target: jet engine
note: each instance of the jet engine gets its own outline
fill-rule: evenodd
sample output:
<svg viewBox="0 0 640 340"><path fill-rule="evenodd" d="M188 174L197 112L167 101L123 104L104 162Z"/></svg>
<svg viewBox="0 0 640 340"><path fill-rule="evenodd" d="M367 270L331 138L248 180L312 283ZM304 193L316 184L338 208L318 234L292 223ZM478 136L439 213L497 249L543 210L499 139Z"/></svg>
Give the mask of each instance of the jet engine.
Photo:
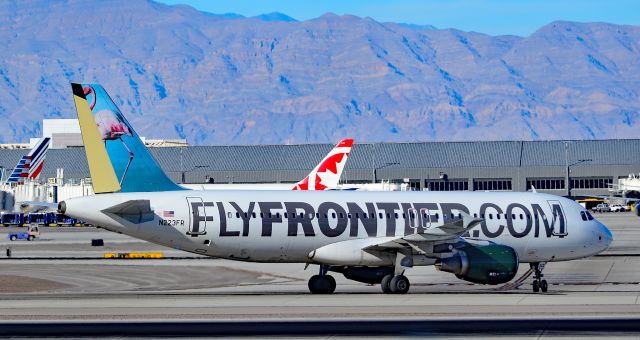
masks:
<svg viewBox="0 0 640 340"><path fill-rule="evenodd" d="M458 278L474 283L495 285L510 281L516 275L519 263L516 251L512 248L507 246L494 244L483 245L469 244L468 243L458 249L452 256L444 258L437 259L435 265L438 270L455 274Z"/></svg>

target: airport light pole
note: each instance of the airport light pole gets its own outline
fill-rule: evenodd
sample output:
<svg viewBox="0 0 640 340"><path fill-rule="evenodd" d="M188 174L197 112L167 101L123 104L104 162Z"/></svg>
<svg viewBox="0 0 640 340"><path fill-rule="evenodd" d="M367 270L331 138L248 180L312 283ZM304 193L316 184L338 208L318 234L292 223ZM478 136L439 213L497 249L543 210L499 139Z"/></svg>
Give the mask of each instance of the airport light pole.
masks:
<svg viewBox="0 0 640 340"><path fill-rule="evenodd" d="M192 171L196 169L205 168L209 166L203 165L196 165L191 168L187 170L182 170L181 168L181 183L184 184L185 182L185 173L188 172Z"/></svg>
<svg viewBox="0 0 640 340"><path fill-rule="evenodd" d="M395 162L388 162L383 165L376 167L373 168L373 183L375 184L377 181L377 170L393 165L398 165L401 163Z"/></svg>
<svg viewBox="0 0 640 340"><path fill-rule="evenodd" d="M571 188L572 190L570 179L571 181L570 174L570 168L575 165L586 162L589 162L593 160L591 159L581 159L577 161L570 164L567 163L566 169L567 189L568 197L571 197Z"/></svg>

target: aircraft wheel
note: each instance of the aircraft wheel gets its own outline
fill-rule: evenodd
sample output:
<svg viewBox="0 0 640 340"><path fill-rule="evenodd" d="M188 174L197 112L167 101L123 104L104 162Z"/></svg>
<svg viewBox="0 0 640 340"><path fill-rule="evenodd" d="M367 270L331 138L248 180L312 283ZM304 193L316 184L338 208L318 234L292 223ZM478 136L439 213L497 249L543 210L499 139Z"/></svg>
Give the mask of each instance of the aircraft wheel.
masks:
<svg viewBox="0 0 640 340"><path fill-rule="evenodd" d="M11 241L14 241L18 238L14 235L12 235L10 238Z"/></svg>
<svg viewBox="0 0 640 340"><path fill-rule="evenodd" d="M328 275L322 275L324 276L317 275L313 275L309 280L308 285L309 289L312 294L331 294L335 291L336 285L336 281L332 276Z"/></svg>
<svg viewBox="0 0 640 340"><path fill-rule="evenodd" d="M29 241L31 241L35 238L33 237L35 236L29 235L27 239Z"/></svg>
<svg viewBox="0 0 640 340"><path fill-rule="evenodd" d="M540 283L540 288L542 292L547 292L548 288L548 284L546 280L542 280Z"/></svg>
<svg viewBox="0 0 640 340"><path fill-rule="evenodd" d="M408 278L403 275L396 275L391 279L390 284L390 288L392 292L392 293L399 294L406 294L410 288L410 284Z"/></svg>
<svg viewBox="0 0 640 340"><path fill-rule="evenodd" d="M381 282L381 288L383 293L388 294L392 293L391 286L390 288L390 283L393 278L393 275L389 274L389 275L384 276Z"/></svg>
<svg viewBox="0 0 640 340"><path fill-rule="evenodd" d="M538 281L539 280L534 280L533 283L533 292L535 293L539 292L540 288Z"/></svg>

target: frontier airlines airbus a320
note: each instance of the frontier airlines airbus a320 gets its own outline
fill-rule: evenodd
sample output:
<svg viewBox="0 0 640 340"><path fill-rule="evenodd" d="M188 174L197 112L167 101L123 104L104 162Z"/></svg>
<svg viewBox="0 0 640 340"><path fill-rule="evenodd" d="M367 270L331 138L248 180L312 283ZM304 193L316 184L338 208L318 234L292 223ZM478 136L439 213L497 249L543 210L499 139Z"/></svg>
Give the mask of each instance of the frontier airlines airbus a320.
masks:
<svg viewBox="0 0 640 340"><path fill-rule="evenodd" d="M591 256L605 250L612 241L612 233L580 205L569 199L535 192L372 192L346 191L211 191L187 190L173 183L163 172L141 142L139 137L101 86L89 84L71 84L94 188L97 195L70 199L59 204L60 212L115 232L119 232L151 242L193 253L240 261L269 262L288 262L319 265L319 274L311 277L307 285L312 293L333 293L337 282L328 272L338 272L352 280L380 285L384 293L407 293L410 285L404 271L414 266L435 265L437 269L454 274L460 279L483 284L501 284L513 279L520 263L529 263L535 272L533 291L547 291L548 285L540 273L546 262L565 261Z"/></svg>

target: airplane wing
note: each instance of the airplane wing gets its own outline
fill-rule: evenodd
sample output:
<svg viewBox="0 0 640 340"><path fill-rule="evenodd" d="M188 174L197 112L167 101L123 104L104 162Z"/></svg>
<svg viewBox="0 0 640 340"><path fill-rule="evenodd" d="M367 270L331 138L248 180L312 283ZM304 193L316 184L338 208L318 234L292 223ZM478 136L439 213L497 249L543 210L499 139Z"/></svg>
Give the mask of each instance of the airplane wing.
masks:
<svg viewBox="0 0 640 340"><path fill-rule="evenodd" d="M439 226L433 227L417 233L401 237L381 243L368 246L362 249L365 250L375 248L379 249L384 248L398 248L408 246L412 244L439 241L443 241L457 238L484 221L482 218L475 218L470 215L460 211L462 218L458 218Z"/></svg>
<svg viewBox="0 0 640 340"><path fill-rule="evenodd" d="M23 201L19 203L20 211L24 213L33 213L43 211L56 211L59 204L50 202L30 201Z"/></svg>
<svg viewBox="0 0 640 340"><path fill-rule="evenodd" d="M291 190L307 190L311 191L318 190L324 190L336 188L349 156L353 143L353 139L345 139L340 141L318 165L313 169L309 175L295 185Z"/></svg>
<svg viewBox="0 0 640 340"><path fill-rule="evenodd" d="M475 218L465 213L461 213L463 217L451 221L440 226L431 228L414 234L398 237L382 237L354 239L332 243L316 249L309 253L309 259L317 263L323 263L333 265L348 265L353 263L353 259L375 258L384 257L387 252L399 251L403 249L410 249L422 252L430 246L443 241L453 240L458 241L460 236L483 221L481 218Z"/></svg>

